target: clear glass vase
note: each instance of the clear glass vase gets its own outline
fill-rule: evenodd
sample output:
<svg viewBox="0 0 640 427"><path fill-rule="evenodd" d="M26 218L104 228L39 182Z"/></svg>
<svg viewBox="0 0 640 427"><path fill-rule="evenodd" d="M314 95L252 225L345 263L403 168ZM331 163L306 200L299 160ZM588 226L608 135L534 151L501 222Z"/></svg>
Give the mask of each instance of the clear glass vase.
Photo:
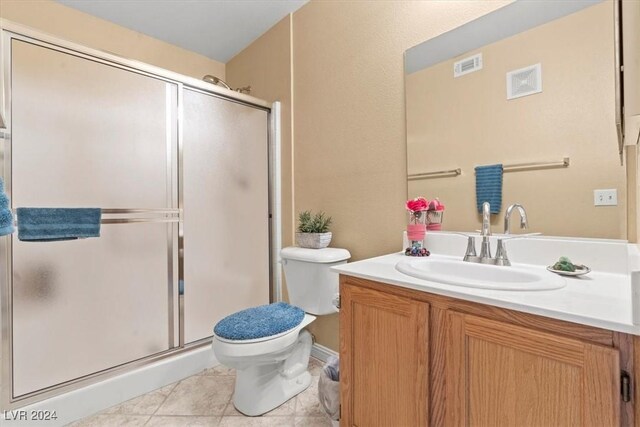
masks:
<svg viewBox="0 0 640 427"><path fill-rule="evenodd" d="M411 241L412 247L420 249L422 246L425 237L426 231L427 210L422 211L409 211L409 215L407 229L408 239Z"/></svg>

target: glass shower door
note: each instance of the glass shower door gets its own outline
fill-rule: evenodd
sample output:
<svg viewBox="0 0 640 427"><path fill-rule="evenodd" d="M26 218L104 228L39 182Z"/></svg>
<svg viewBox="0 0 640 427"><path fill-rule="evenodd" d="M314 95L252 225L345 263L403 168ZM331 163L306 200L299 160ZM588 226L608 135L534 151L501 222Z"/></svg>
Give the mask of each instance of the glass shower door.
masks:
<svg viewBox="0 0 640 427"><path fill-rule="evenodd" d="M183 93L184 108L183 177L184 221L184 342L189 343L212 336L215 323L225 316L239 310L269 302L270 283L269 258L268 115L266 111L197 91L185 89Z"/></svg>
<svg viewBox="0 0 640 427"><path fill-rule="evenodd" d="M177 304L177 200L177 85L82 56L15 39L11 43L11 194L13 207L98 207L119 213L104 216L119 219L102 225L101 237L83 240L43 243L27 243L12 237L12 346L13 396L17 397L165 351L177 345L175 332Z"/></svg>

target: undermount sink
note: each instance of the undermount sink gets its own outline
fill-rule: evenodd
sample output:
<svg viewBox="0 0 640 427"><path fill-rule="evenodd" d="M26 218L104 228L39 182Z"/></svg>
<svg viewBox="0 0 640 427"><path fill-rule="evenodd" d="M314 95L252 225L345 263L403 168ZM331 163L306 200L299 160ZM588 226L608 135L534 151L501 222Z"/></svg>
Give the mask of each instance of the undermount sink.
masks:
<svg viewBox="0 0 640 427"><path fill-rule="evenodd" d="M565 279L543 269L521 266L511 266L507 267L465 262L458 260L454 260L430 258L413 258L400 261L396 265L396 270L404 274L429 281L458 286L498 290L520 291L547 290L559 289L566 285Z"/></svg>

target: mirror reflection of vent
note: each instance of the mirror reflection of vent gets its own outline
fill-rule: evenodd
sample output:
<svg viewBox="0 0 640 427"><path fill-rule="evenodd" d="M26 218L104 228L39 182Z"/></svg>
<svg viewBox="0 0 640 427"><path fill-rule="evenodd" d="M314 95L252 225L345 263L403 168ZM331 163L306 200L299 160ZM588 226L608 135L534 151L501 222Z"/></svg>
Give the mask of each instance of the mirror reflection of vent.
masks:
<svg viewBox="0 0 640 427"><path fill-rule="evenodd" d="M482 69L482 53L481 53L468 57L454 63L454 78Z"/></svg>
<svg viewBox="0 0 640 427"><path fill-rule="evenodd" d="M534 65L511 71L506 74L507 92L507 99L513 99L542 92L542 77L541 64L539 63Z"/></svg>

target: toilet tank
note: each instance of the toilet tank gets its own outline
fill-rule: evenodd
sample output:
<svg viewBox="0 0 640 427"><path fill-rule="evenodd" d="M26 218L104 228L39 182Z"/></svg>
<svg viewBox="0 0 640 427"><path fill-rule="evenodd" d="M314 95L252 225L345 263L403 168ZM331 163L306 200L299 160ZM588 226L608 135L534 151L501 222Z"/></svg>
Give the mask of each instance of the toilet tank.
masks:
<svg viewBox="0 0 640 427"><path fill-rule="evenodd" d="M345 249L335 248L313 249L294 247L288 247L281 250L281 256L290 303L302 309L309 314L320 315L332 314L337 311L332 302L339 290L339 274L331 271L331 267L346 263L351 254Z"/></svg>

